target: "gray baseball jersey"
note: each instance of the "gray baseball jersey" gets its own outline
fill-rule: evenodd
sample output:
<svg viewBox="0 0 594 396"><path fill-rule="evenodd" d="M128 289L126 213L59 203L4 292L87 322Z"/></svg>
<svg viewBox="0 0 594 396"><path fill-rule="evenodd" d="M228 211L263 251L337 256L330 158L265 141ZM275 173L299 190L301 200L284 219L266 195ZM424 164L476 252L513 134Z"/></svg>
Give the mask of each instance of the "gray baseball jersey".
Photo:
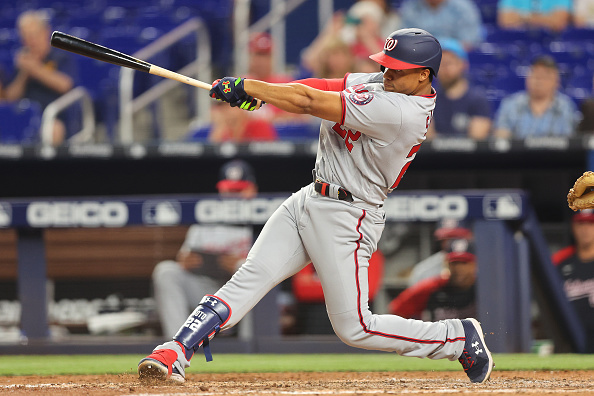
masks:
<svg viewBox="0 0 594 396"><path fill-rule="evenodd" d="M394 315L378 315L371 312L368 305L368 269L370 256L375 250L384 227L385 215L382 204L388 193L395 189L424 139L435 103L435 94L424 96L412 96L384 91L381 73L347 75L341 96L343 120L339 123L322 120L318 153L315 166L316 177L334 186L339 186L351 192L353 201L341 200L317 192L312 182L286 200L267 222L249 253L246 262L226 284L215 295L227 303L231 310L231 315L224 328L234 326L272 287L299 271L312 260L322 285L328 314L337 335L347 344L361 348L389 351L408 356L456 359L460 356L464 347L464 330L460 320L446 320L438 322L425 322L405 319Z"/></svg>
<svg viewBox="0 0 594 396"><path fill-rule="evenodd" d="M347 89L341 93L343 108L343 122L339 123L323 120L321 124L319 148L316 163L316 176L325 181L342 186L348 190L355 196L375 205L382 204L389 192L396 188L408 166L422 143L435 106L435 95L425 96L412 96L384 91L382 73L369 74L357 73L348 75L346 79Z"/></svg>

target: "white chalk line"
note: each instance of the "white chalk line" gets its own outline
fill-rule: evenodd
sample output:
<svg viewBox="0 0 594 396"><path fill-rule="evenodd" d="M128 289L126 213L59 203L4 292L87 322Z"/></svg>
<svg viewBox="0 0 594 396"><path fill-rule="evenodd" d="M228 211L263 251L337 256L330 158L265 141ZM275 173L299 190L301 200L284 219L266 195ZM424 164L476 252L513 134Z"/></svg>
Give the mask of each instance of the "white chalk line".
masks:
<svg viewBox="0 0 594 396"><path fill-rule="evenodd" d="M483 389L471 388L462 389L459 387L449 389L400 389L388 390L384 389L366 390L357 389L349 390L322 390L300 391L264 390L225 390L224 395L248 395L252 394L263 395L344 395L355 394L359 395L374 394L396 395L401 394L446 394L461 393L484 394L495 393L516 394L520 389L523 394L565 394L578 393L588 391L584 389L524 389L487 388ZM80 387L80 384L73 383L67 384L48 383L44 384L18 384L0 385L0 390L29 389L70 389ZM224 394L220 392L210 392L206 391L177 393L143 393L133 394L123 391L122 395L133 396L213 396Z"/></svg>

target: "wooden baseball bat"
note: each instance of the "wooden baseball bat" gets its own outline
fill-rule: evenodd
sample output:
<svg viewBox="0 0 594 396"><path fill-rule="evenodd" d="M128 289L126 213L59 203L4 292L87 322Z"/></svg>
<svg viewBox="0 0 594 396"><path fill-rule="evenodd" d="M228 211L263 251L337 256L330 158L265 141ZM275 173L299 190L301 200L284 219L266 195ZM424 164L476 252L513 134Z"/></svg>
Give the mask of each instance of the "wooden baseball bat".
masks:
<svg viewBox="0 0 594 396"><path fill-rule="evenodd" d="M51 46L95 59L101 61L114 64L123 67L131 68L140 71L166 78L207 90L212 89L212 85L201 81L146 62L110 48L105 47L59 31L53 31L51 38ZM261 107L262 103L259 99L257 108Z"/></svg>
<svg viewBox="0 0 594 396"><path fill-rule="evenodd" d="M140 71L167 78L204 89L210 90L212 85L160 67L109 48L57 31L53 31L51 38L51 45L57 48L61 49L92 58L97 60L114 64L119 66L131 68Z"/></svg>

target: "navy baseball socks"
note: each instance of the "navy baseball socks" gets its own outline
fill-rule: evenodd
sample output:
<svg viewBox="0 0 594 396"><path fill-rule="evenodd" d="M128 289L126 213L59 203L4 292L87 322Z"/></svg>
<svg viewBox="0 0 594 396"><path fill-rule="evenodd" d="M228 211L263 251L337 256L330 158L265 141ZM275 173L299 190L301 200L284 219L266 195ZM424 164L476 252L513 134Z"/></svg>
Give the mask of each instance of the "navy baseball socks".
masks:
<svg viewBox="0 0 594 396"><path fill-rule="evenodd" d="M465 334L465 342L464 349L458 360L462 365L471 382L476 383L485 383L489 378L494 366L494 362L490 352L487 347L483 337L483 332L479 322L475 319L470 318L461 320Z"/></svg>
<svg viewBox="0 0 594 396"><path fill-rule="evenodd" d="M156 347L150 355L140 361L138 367L139 379L144 380L158 380L163 381L168 380L180 383L185 382L185 368L190 366L190 360L196 351L202 346L207 361L212 361L209 342L220 330L221 326L227 321L230 316L231 310L226 303L214 296L209 295L204 297L200 303L172 340Z"/></svg>

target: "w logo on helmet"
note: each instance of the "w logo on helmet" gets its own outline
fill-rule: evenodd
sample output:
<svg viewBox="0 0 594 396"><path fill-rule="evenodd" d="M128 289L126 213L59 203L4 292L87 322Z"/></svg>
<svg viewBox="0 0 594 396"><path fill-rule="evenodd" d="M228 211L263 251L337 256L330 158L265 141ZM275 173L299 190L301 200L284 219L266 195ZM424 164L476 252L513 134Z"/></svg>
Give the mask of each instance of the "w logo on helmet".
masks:
<svg viewBox="0 0 594 396"><path fill-rule="evenodd" d="M385 42L384 49L386 51L391 51L396 47L398 40L396 40L390 37L388 37Z"/></svg>

